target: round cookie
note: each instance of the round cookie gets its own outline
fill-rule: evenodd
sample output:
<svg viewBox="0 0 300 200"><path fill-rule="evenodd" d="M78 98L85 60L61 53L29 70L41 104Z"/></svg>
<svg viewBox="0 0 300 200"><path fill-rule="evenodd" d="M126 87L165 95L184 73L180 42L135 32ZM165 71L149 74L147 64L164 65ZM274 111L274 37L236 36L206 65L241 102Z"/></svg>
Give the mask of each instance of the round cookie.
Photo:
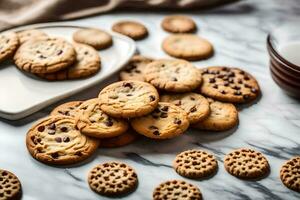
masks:
<svg viewBox="0 0 300 200"><path fill-rule="evenodd" d="M236 108L233 104L228 103L224 103L210 100L210 115L205 119L204 120L197 123L193 124L193 127L201 130L216 131L223 131L228 130L234 127L238 124L238 112Z"/></svg>
<svg viewBox="0 0 300 200"><path fill-rule="evenodd" d="M153 193L153 200L171 199L174 200L202 200L202 195L200 189L195 186L189 183L182 180L171 180L162 183L158 186L155 189Z"/></svg>
<svg viewBox="0 0 300 200"><path fill-rule="evenodd" d="M122 119L115 119L111 117L106 114L100 109L99 100L99 99L95 98L97 99L91 99L84 102L80 105L78 109L78 113L76 117L76 125L79 130L86 135L93 137L100 138L108 138L117 136L123 133L128 129L128 125L126 121Z"/></svg>
<svg viewBox="0 0 300 200"><path fill-rule="evenodd" d="M162 47L165 52L169 55L173 57L180 58L191 61L206 59L212 56L214 51L213 52L213 47L211 43L207 40L196 35L192 34L174 34L176 35L171 35L165 38L162 44Z"/></svg>
<svg viewBox="0 0 300 200"><path fill-rule="evenodd" d="M246 148L242 148L233 151L225 156L224 161L224 165L227 172L234 176L235 176L242 179L256 179L261 178L269 173L270 169L270 168L269 164L267 160L261 153L251 149Z"/></svg>
<svg viewBox="0 0 300 200"><path fill-rule="evenodd" d="M76 59L76 53L72 45L63 39L59 38L49 38L45 39L30 40L19 47L14 56L14 60L17 67L25 71L33 73L50 73L54 72L59 71L73 64Z"/></svg>
<svg viewBox="0 0 300 200"><path fill-rule="evenodd" d="M98 53L94 48L84 44L74 43L73 46L76 52L76 60L74 64L66 69L61 70L57 72L51 73L41 74L37 74L37 76L51 81L60 80L69 80L76 79L85 78L97 73L100 70L101 66L101 61L100 57Z"/></svg>
<svg viewBox="0 0 300 200"><path fill-rule="evenodd" d="M26 142L27 148L31 155L36 159L47 164L63 165L70 164L74 164L84 160L91 156L98 148L99 142L97 139L93 139L89 137L82 134L75 126L75 120L69 117L59 116L50 116L43 119L31 127L27 134L26 138Z"/></svg>
<svg viewBox="0 0 300 200"><path fill-rule="evenodd" d="M15 52L17 49L19 45L19 41L16 33L12 32L6 32L4 33L0 33L0 62L4 61L11 57Z"/></svg>
<svg viewBox="0 0 300 200"><path fill-rule="evenodd" d="M17 200L21 199L22 193L21 183L20 182L18 178L12 173L6 170L0 169L0 200Z"/></svg>
<svg viewBox="0 0 300 200"><path fill-rule="evenodd" d="M209 116L210 114L210 106L208 101L206 98L199 94L193 93L185 93L183 94L166 94L161 96L161 100L159 101L165 102L169 102L175 104L175 105L180 107L184 110L185 110L188 115L189 122L192 124L203 120Z"/></svg>
<svg viewBox="0 0 300 200"><path fill-rule="evenodd" d="M99 147L110 148L115 148L125 146L135 141L138 137L137 133L136 133L131 129L130 129L118 136L110 138L101 139L101 146Z"/></svg>
<svg viewBox="0 0 300 200"><path fill-rule="evenodd" d="M144 56L138 55L134 55L130 60L128 64L125 66L124 70L121 71L119 77L120 75L120 80L124 81L126 80L130 80L145 81L144 74L146 67L149 63L153 61L153 59Z"/></svg>
<svg viewBox="0 0 300 200"><path fill-rule="evenodd" d="M147 137L155 139L166 139L175 137L185 132L189 126L188 116L184 110L177 106L173 104L164 102L160 102L157 107L153 112L146 116L132 119L131 122L132 127L136 132L141 134Z"/></svg>
<svg viewBox="0 0 300 200"><path fill-rule="evenodd" d="M134 191L138 184L138 178L135 170L126 164L117 162L110 162L98 165L92 169L89 173L88 178L88 182L91 189L97 193L102 195L109 196L118 196L127 194Z"/></svg>
<svg viewBox="0 0 300 200"><path fill-rule="evenodd" d="M248 102L257 98L260 92L259 86L255 78L246 72L240 69L236 68L224 67L218 66L216 67L210 67L203 69L202 68L203 83L200 88L200 92L205 95L217 100L234 103L241 103Z"/></svg>
<svg viewBox="0 0 300 200"><path fill-rule="evenodd" d="M146 115L154 110L158 104L159 96L157 91L151 84L139 81L121 81L112 84L106 87L101 91L99 95L100 107L104 112L113 117L129 118L142 116Z"/></svg>
<svg viewBox="0 0 300 200"><path fill-rule="evenodd" d="M127 36L135 40L139 40L144 38L148 35L148 31L146 27L142 24L138 22L132 21L121 21L119 22L114 24L112 28L112 30L119 33Z"/></svg>
<svg viewBox="0 0 300 200"><path fill-rule="evenodd" d="M93 47L98 50L105 49L111 46L112 46L113 43L112 36L108 33L102 30L98 29L91 29L85 28L87 29L81 29L77 31L73 34L73 40L79 43L82 43Z"/></svg>
<svg viewBox="0 0 300 200"><path fill-rule="evenodd" d="M174 92L190 92L196 88L200 85L202 80L201 71L188 62L183 60L173 59L172 60L166 59L162 59L154 61L147 65L147 68L145 72L145 77L146 81L158 88L165 91Z"/></svg>
<svg viewBox="0 0 300 200"><path fill-rule="evenodd" d="M190 33L195 31L196 29L196 25L194 21L194 20L189 17L181 15L171 15L173 16L168 16L164 18L161 25L164 30L173 33Z"/></svg>
<svg viewBox="0 0 300 200"><path fill-rule="evenodd" d="M77 113L77 109L82 103L82 101L70 101L72 102L67 102L58 106L51 111L50 115L60 115L64 116L75 117L75 116Z"/></svg>
<svg viewBox="0 0 300 200"><path fill-rule="evenodd" d="M284 163L281 168L280 173L280 178L283 184L290 189L294 190L295 191L300 192L300 156L296 156L298 157L294 157Z"/></svg>
<svg viewBox="0 0 300 200"><path fill-rule="evenodd" d="M198 150L187 150L177 155L173 163L173 167L178 174L185 177L189 178L196 179L202 178L210 176L215 173L218 167L218 164L216 158L211 154L204 151Z"/></svg>
<svg viewBox="0 0 300 200"><path fill-rule="evenodd" d="M48 37L48 35L42 31L37 29L28 29L30 30L26 30L18 32L17 33L18 39L19 37L20 44L22 44L30 40L35 39L44 39Z"/></svg>

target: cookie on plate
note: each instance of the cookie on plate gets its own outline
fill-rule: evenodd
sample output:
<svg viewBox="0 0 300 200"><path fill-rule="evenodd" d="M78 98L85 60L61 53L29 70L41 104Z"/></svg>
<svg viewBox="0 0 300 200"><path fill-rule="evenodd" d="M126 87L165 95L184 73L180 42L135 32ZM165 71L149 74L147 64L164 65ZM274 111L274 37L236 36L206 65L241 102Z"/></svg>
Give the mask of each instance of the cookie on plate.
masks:
<svg viewBox="0 0 300 200"><path fill-rule="evenodd" d="M93 137L100 138L108 138L117 136L123 133L128 129L128 125L126 121L122 119L115 119L111 117L106 114L100 109L99 100L99 99L95 98L97 99L91 99L84 102L78 107L78 113L76 117L76 125L79 130L86 135Z"/></svg>
<svg viewBox="0 0 300 200"><path fill-rule="evenodd" d="M110 148L115 148L125 146L132 143L133 142L138 138L138 134L133 130L130 127L125 133L121 133L123 134L110 138L107 138L101 139L101 146L99 147Z"/></svg>
<svg viewBox="0 0 300 200"><path fill-rule="evenodd" d="M127 36L135 40L139 40L144 38L148 35L148 31L146 27L142 24L138 22L134 21L121 21L119 22L118 22L113 25L112 30L119 33Z"/></svg>
<svg viewBox="0 0 300 200"><path fill-rule="evenodd" d="M70 101L72 102L67 102L58 106L51 111L50 115L60 115L64 116L75 117L75 116L77 113L77 108L81 105L83 101Z"/></svg>
<svg viewBox="0 0 300 200"><path fill-rule="evenodd" d="M177 155L173 163L173 167L178 174L185 177L195 179L204 178L210 176L216 172L218 168L218 164L216 158L211 154L201 150L187 150Z"/></svg>
<svg viewBox="0 0 300 200"><path fill-rule="evenodd" d="M126 80L130 80L145 81L144 75L146 67L149 63L153 61L153 59L144 56L138 55L134 55L126 65L122 71L121 71L119 76L122 81Z"/></svg>
<svg viewBox="0 0 300 200"><path fill-rule="evenodd" d="M98 53L94 48L84 44L74 43L73 46L76 52L76 59L75 63L66 69L61 70L57 72L51 73L36 74L40 77L46 79L50 81L61 80L68 80L84 78L88 77L95 74L100 70L101 66L101 61L100 57Z"/></svg>
<svg viewBox="0 0 300 200"><path fill-rule="evenodd" d="M109 85L102 90L99 95L100 107L104 112L113 117L122 118L128 118L137 117L141 116L146 115L154 110L158 104L159 96L157 91L151 84L139 81L120 81Z"/></svg>
<svg viewBox="0 0 300 200"><path fill-rule="evenodd" d="M91 189L97 193L102 195L109 196L118 196L127 194L134 191L138 184L138 177L134 169L128 165L124 163L114 162L107 162L109 163L100 164L96 166L89 172L88 177L88 182Z"/></svg>
<svg viewBox="0 0 300 200"><path fill-rule="evenodd" d="M191 124L196 123L203 120L209 116L210 114L210 106L208 101L206 98L199 94L193 93L185 93L181 94L166 94L161 96L161 101L164 102L169 102L175 104L175 105L180 107L187 112L188 116L188 118Z"/></svg>
<svg viewBox="0 0 300 200"><path fill-rule="evenodd" d="M141 134L147 137L155 139L166 139L175 137L185 132L189 126L189 123L187 114L184 110L177 106L173 104L164 102L160 102L155 110L151 113L145 116L137 118L132 119L131 122L132 127L136 132Z"/></svg>
<svg viewBox="0 0 300 200"><path fill-rule="evenodd" d="M4 33L0 33L0 62L4 61L13 56L13 55L17 49L19 45L19 40L16 33L12 32L6 32Z"/></svg>
<svg viewBox="0 0 300 200"><path fill-rule="evenodd" d="M20 43L21 44L22 44L30 40L35 39L33 40L38 39L44 39L48 37L48 35L44 32L38 29L28 29L30 30L26 30L17 32L17 35L19 39Z"/></svg>
<svg viewBox="0 0 300 200"><path fill-rule="evenodd" d="M22 193L21 183L20 182L18 178L12 173L6 170L0 169L0 200L17 200L21 199Z"/></svg>
<svg viewBox="0 0 300 200"><path fill-rule="evenodd" d="M108 48L108 47L112 46L113 42L112 36L108 33L105 31L99 29L95 29L87 28L85 29L81 29L77 31L73 34L73 40L79 43L82 43L93 47L98 50L100 50Z"/></svg>
<svg viewBox="0 0 300 200"><path fill-rule="evenodd" d="M153 192L153 200L160 200L164 199L166 200L170 199L175 200L192 200L190 199L197 200L202 200L202 196L201 192L199 188L185 181L181 180L171 180L162 183L158 186L157 186Z"/></svg>
<svg viewBox="0 0 300 200"><path fill-rule="evenodd" d="M270 168L269 164L267 160L261 153L251 149L246 148L242 148L233 151L226 155L224 159L224 165L227 172L236 177L243 179L256 179L261 178L265 176L269 173L270 169Z"/></svg>
<svg viewBox="0 0 300 200"><path fill-rule="evenodd" d="M202 69L203 83L200 88L200 92L205 95L217 100L222 101L234 103L243 103L248 102L257 98L260 93L259 85L255 78L248 73L240 69L236 68L225 67L219 66L214 67L210 67Z"/></svg>
<svg viewBox="0 0 300 200"><path fill-rule="evenodd" d="M233 104L229 103L223 103L218 101L214 101L210 99L210 115L205 119L204 120L197 123L193 124L193 127L201 130L218 131L223 131L228 130L234 127L238 124L238 112L236 108Z"/></svg>
<svg viewBox="0 0 300 200"><path fill-rule="evenodd" d="M213 52L213 47L211 43L207 40L203 38L193 34L175 34L169 36L165 38L162 44L162 47L165 52L169 55L173 57L179 58L191 61L206 59L212 56L214 51Z"/></svg>
<svg viewBox="0 0 300 200"><path fill-rule="evenodd" d="M47 164L59 165L74 164L84 160L91 156L98 148L99 143L98 139L93 139L83 134L76 128L74 119L69 117L54 115L56 116L50 116L43 119L31 127L27 134L26 138L26 142L27 148L31 155L36 159Z"/></svg>
<svg viewBox="0 0 300 200"><path fill-rule="evenodd" d="M181 15L172 15L164 18L161 25L164 30L173 33L190 33L195 31L196 29L196 25L194 21L194 20L189 17Z"/></svg>
<svg viewBox="0 0 300 200"><path fill-rule="evenodd" d="M189 92L195 89L200 85L202 80L201 71L195 67L189 62L183 60L173 59L162 59L151 62L149 65L148 63L145 73L145 77L146 81L153 85L157 88L163 90L171 92Z"/></svg>
<svg viewBox="0 0 300 200"><path fill-rule="evenodd" d="M295 191L300 192L300 156L296 156L285 162L282 166L280 172L280 178L283 184L287 187Z"/></svg>
<svg viewBox="0 0 300 200"><path fill-rule="evenodd" d="M59 71L68 67L75 62L76 58L76 53L72 45L63 39L59 38L48 38L44 39L30 40L19 47L14 56L14 60L17 67L25 71L33 73L50 73Z"/></svg>

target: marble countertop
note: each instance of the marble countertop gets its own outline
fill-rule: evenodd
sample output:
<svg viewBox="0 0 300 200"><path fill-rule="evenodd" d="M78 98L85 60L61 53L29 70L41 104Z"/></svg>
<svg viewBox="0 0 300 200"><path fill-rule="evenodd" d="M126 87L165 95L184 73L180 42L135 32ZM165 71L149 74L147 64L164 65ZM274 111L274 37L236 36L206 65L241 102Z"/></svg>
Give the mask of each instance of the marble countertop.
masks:
<svg viewBox="0 0 300 200"><path fill-rule="evenodd" d="M137 170L139 178L139 185L136 191L124 199L151 199L153 190L159 183L171 179L184 179L200 187L203 194L204 199L256 199L289 200L300 199L300 194L287 189L281 182L279 176L279 170L284 161L292 157L300 154L300 102L285 95L273 81L270 76L268 65L268 55L266 49L266 38L268 30L290 19L300 18L300 5L299 0L269 0L265 1L251 0L208 11L199 11L185 14L192 16L199 28L198 34L210 40L214 45L216 52L212 59L194 63L198 68L210 65L227 65L240 67L248 71L258 79L263 93L262 98L253 105L240 108L239 117L240 121L238 127L234 130L218 133L198 131L194 130L174 139L159 142L143 139L123 148L111 149L99 149L95 156L83 164L66 168L62 167L51 167L38 162L31 157L27 151L25 144L25 136L28 129L37 119L46 115L55 105L49 107L31 116L21 120L15 121L0 120L0 168L7 169L13 172L20 178L23 188L23 200L48 200L107 199L96 194L89 189L86 179L88 171L98 163L114 160L126 162ZM120 12L71 21L77 23L106 29L110 29L112 23L122 19L131 19L140 21L146 25L150 32L150 36L146 39L137 43L139 50L142 54L156 58L167 57L160 47L161 42L167 34L160 27L161 18L170 13L148 13L143 11L132 13ZM223 167L223 159L225 154L234 149L241 147L250 147L262 152L267 158L271 166L271 172L269 176L259 181L242 181L228 174ZM207 180L198 181L190 180L181 177L172 169L171 164L177 153L191 148L199 148L210 151L216 155L219 165L218 173L213 177ZM117 79L117 75L103 83L65 100L82 99L95 97L103 86Z"/></svg>

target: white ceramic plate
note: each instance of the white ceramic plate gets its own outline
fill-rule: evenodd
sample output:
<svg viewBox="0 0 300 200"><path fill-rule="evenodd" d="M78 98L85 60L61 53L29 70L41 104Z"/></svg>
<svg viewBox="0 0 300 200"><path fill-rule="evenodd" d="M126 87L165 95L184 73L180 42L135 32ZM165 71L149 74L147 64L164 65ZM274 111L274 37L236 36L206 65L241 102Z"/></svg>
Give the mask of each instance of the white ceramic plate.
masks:
<svg viewBox="0 0 300 200"><path fill-rule="evenodd" d="M12 120L20 119L33 113L55 102L95 85L119 70L125 65L135 52L135 44L133 40L119 34L111 32L113 39L113 46L105 50L99 51L101 57L102 67L99 73L89 78L79 80L57 81L53 82L47 81L31 76L19 70L11 63L0 64L0 117ZM51 36L59 36L71 41L73 32L83 27L68 25L57 23L47 23L43 24L38 24L20 27L8 31L17 31L35 28L42 30Z"/></svg>

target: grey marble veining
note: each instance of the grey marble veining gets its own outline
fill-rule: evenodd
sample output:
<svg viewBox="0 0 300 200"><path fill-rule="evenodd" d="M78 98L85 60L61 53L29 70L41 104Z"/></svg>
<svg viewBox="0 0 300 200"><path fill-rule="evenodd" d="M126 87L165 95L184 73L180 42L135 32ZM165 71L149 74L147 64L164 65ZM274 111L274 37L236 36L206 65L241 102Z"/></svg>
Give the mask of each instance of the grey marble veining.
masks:
<svg viewBox="0 0 300 200"><path fill-rule="evenodd" d="M53 106L43 110L25 119L13 122L0 119L0 168L8 169L16 174L23 183L23 200L77 200L107 199L92 192L89 188L86 179L88 171L96 164L112 160L123 161L135 168L139 177L139 185L136 191L124 199L151 199L153 190L160 182L170 179L184 179L200 187L203 194L204 199L226 199L230 200L249 199L295 200L300 198L300 194L292 191L283 186L279 178L279 170L284 161L300 153L300 102L287 96L275 85L270 76L268 66L268 55L266 49L266 38L268 30L288 20L300 18L300 0L283 1L279 0L253 1L245 1L222 8L206 11L184 13L194 18L199 28L198 34L210 40L214 45L216 51L213 58L199 62L195 62L195 66L202 67L212 65L227 65L240 67L248 71L258 79L263 93L261 98L252 105L240 107L239 117L240 121L236 129L225 132L217 133L192 130L177 138L160 142L144 139L126 147L114 149L99 149L96 155L81 165L67 167L51 167L35 161L28 153L25 144L25 134L35 120L49 113ZM156 58L168 57L161 49L161 42L167 34L160 27L161 18L170 13L149 13L141 11L134 13L121 12L72 21L79 24L109 29L111 24L121 19L131 19L141 21L149 28L150 35L147 39L137 43L139 50L142 54ZM225 154L234 149L248 146L264 153L271 164L271 173L264 179L257 181L242 181L228 174L223 167L223 159ZM175 155L180 152L192 148L204 149L213 152L218 159L219 169L216 175L209 179L200 181L188 180L177 175L171 166ZM96 96L102 87L117 79L116 76L102 84L94 87L68 99L84 99Z"/></svg>

